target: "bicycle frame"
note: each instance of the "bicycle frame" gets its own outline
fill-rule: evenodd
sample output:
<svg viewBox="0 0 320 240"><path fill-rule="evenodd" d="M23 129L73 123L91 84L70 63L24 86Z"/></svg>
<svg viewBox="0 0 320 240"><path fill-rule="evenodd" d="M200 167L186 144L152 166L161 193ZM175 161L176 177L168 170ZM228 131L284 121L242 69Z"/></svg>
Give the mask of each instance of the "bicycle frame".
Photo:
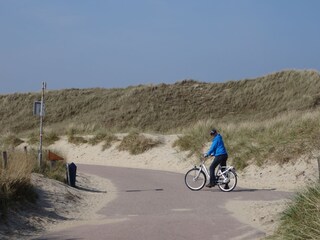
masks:
<svg viewBox="0 0 320 240"><path fill-rule="evenodd" d="M217 177L222 176L225 181L228 178L225 176L225 172L226 173L230 171L232 171L236 176L236 174L235 170L233 166L224 166L227 168L223 171L221 170L221 166L219 165L218 171L217 173ZM204 172L206 176L208 181L210 181L210 176L209 172L206 167L205 165L205 161L202 160L199 166L199 172L196 177L198 177L201 170Z"/></svg>
<svg viewBox="0 0 320 240"><path fill-rule="evenodd" d="M201 170L205 173L208 180L210 180L210 176L209 172L206 167L204 163L206 162L204 161L203 160L199 166L200 171L199 171L198 175L199 174Z"/></svg>

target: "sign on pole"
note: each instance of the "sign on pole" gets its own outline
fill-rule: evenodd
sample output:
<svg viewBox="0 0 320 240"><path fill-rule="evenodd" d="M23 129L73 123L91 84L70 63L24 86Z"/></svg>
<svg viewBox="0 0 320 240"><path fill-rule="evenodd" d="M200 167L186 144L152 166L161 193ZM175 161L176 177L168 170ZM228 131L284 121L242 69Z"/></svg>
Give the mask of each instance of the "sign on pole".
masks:
<svg viewBox="0 0 320 240"><path fill-rule="evenodd" d="M42 84L42 88L41 101L35 101L33 105L33 115L40 117L40 141L38 155L38 162L39 168L41 168L42 162L42 149L43 131L43 118L45 115L45 109L44 96L44 92L46 88L46 84L44 81Z"/></svg>
<svg viewBox="0 0 320 240"><path fill-rule="evenodd" d="M40 116L41 110L41 101L35 101L33 107L33 115L36 116Z"/></svg>

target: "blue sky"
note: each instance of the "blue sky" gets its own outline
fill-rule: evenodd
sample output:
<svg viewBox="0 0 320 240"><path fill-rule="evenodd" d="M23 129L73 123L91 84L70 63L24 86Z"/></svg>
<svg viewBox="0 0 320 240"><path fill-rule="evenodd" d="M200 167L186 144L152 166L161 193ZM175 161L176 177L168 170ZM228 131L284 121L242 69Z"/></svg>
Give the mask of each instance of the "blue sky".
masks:
<svg viewBox="0 0 320 240"><path fill-rule="evenodd" d="M20 0L0 0L0 93L27 92L41 91L42 81L46 81L49 89L80 88L101 87L105 88L124 87L145 84L172 83L185 79L192 79L208 82L222 82L257 77L285 69L311 69L320 70L320 1L313 0L149 0Z"/></svg>

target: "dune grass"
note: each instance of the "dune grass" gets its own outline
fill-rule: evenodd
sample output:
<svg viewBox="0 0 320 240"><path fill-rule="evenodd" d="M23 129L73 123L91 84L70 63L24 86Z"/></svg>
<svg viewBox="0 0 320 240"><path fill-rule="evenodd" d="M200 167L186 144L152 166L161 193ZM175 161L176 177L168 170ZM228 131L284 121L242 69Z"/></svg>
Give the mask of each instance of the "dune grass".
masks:
<svg viewBox="0 0 320 240"><path fill-rule="evenodd" d="M267 163L268 161L280 164L293 160L304 154L309 154L314 150L320 149L320 110L304 112L289 112L268 120L256 122L257 121L246 121L237 123L233 122L203 121L199 122L189 129L175 142L175 146L179 147L183 150L189 150L191 154L201 154L209 145L210 139L209 132L211 128L217 128L224 139L231 161L237 168L242 169L250 163L261 165Z"/></svg>
<svg viewBox="0 0 320 240"><path fill-rule="evenodd" d="M306 189L302 191L297 193L293 200L288 206L286 210L282 214L280 224L275 234L267 239L280 240L318 240L320 236L320 183L316 183L315 185L307 187Z"/></svg>
<svg viewBox="0 0 320 240"><path fill-rule="evenodd" d="M91 134L100 129L106 129L116 132L127 132L134 127L140 131L168 132L192 125L198 121L207 119L245 121L254 119L258 121L274 117L280 113L293 110L300 111L310 110L320 105L320 72L305 70L301 71L289 70L270 74L256 79L248 79L223 83L207 83L191 80L186 80L171 84L164 84L128 87L123 89L70 89L58 91L49 91L45 93L46 106L48 107L45 119L45 126L50 126L60 135L73 125ZM39 93L0 95L1 128L0 133L8 131L15 133L21 133L22 131L38 129L39 119L32 115L31 111L34 100L41 98Z"/></svg>
<svg viewBox="0 0 320 240"><path fill-rule="evenodd" d="M138 132L134 131L130 133L126 136L125 136L118 147L119 151L128 151L131 153L129 154L137 155L142 153L162 143L160 142L162 141L145 137L143 134L139 134Z"/></svg>
<svg viewBox="0 0 320 240"><path fill-rule="evenodd" d="M43 132L43 139L42 139L44 147L45 146L49 146L53 144L60 139L60 138L56 132L53 131ZM39 134L40 133L32 131L28 136L28 140L27 141L29 145L35 145L39 144L40 140Z"/></svg>
<svg viewBox="0 0 320 240"><path fill-rule="evenodd" d="M40 173L49 178L55 179L62 182L65 182L66 173L65 166L65 161L58 161L53 167L47 160L47 156L44 152L43 164L41 170L38 166L37 157L36 151L29 151L28 153L21 151L8 151L8 164L5 170L1 164L0 169L0 212L2 219L6 219L8 213L8 209L15 205L17 203L21 203L25 201L31 202L35 202L37 198L36 194L31 183L31 174L34 172ZM60 155L62 153L57 153Z"/></svg>
<svg viewBox="0 0 320 240"><path fill-rule="evenodd" d="M3 148L13 148L19 145L24 142L24 141L16 136L17 135L11 134L7 134L5 135L1 138L0 142Z"/></svg>
<svg viewBox="0 0 320 240"><path fill-rule="evenodd" d="M98 133L93 136L93 137L89 139L88 143L92 145L95 145L101 142L105 142L104 143L102 147L102 151L104 151L106 149L110 148L113 142L118 141L118 138L113 134L103 131L99 131Z"/></svg>
<svg viewBox="0 0 320 240"><path fill-rule="evenodd" d="M0 209L2 216L2 218L6 218L8 209L12 204L16 202L29 201L34 202L36 199L36 195L31 184L31 174L34 167L34 161L33 156L20 152L13 152L9 154L8 163L7 169L0 168Z"/></svg>
<svg viewBox="0 0 320 240"><path fill-rule="evenodd" d="M174 145L193 154L199 155L210 146L209 130L216 127L222 135L229 153L229 161L240 170L252 163L259 165L270 163L282 164L320 149L320 74L316 71L305 70L301 71L287 70L254 79L248 79L223 83L207 83L190 80L186 80L169 85L165 84L129 87L124 89L72 89L46 92L46 105L48 109L44 125L52 130L51 134L44 134L44 141L49 145L58 140L58 136L67 134L69 142L76 144L89 143L93 145L105 140L105 149L116 138L104 132L104 128L111 132L128 132L132 129L136 129L140 132L183 133ZM0 169L0 209L4 217L9 205L16 200L34 200L35 196L30 185L30 176L32 171L38 171L51 177L64 180L64 162L59 162L54 170L46 163L41 171L30 164L25 165L29 158L35 161L36 157L21 155L13 158L8 170ZM277 239L318 239L320 226L319 221L319 184L299 194L284 214L279 230L273 237ZM0 134L13 133L1 139L2 145L15 147L23 141L16 137L16 133L30 132L38 130L39 120L30 113L34 100L41 98L39 93L0 95L1 130ZM118 148L122 151L128 151L132 154L140 154L162 142L148 138L137 132L132 132L124 138ZM38 132L29 138L34 145L38 142ZM96 133L94 137L88 140L82 136Z"/></svg>
<svg viewBox="0 0 320 240"><path fill-rule="evenodd" d="M88 139L87 141L83 136L78 135L77 130L76 128L70 128L68 131L67 135L68 137L68 142L77 145L85 143L88 143Z"/></svg>

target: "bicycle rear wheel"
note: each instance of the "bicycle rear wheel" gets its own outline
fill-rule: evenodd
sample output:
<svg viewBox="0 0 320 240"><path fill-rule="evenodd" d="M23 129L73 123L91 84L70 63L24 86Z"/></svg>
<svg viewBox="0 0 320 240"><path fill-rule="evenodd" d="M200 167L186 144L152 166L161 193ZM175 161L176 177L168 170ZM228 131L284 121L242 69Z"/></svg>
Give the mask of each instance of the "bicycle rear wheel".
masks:
<svg viewBox="0 0 320 240"><path fill-rule="evenodd" d="M190 190L196 191L201 190L204 186L206 182L206 176L204 172L199 168L194 168L190 170L185 174L185 183Z"/></svg>
<svg viewBox="0 0 320 240"><path fill-rule="evenodd" d="M221 191L228 192L232 191L236 186L237 182L237 177L235 173L231 171L228 171L228 172L224 174L226 178L225 180L223 177L224 176L220 176L218 180L218 187L219 187Z"/></svg>

